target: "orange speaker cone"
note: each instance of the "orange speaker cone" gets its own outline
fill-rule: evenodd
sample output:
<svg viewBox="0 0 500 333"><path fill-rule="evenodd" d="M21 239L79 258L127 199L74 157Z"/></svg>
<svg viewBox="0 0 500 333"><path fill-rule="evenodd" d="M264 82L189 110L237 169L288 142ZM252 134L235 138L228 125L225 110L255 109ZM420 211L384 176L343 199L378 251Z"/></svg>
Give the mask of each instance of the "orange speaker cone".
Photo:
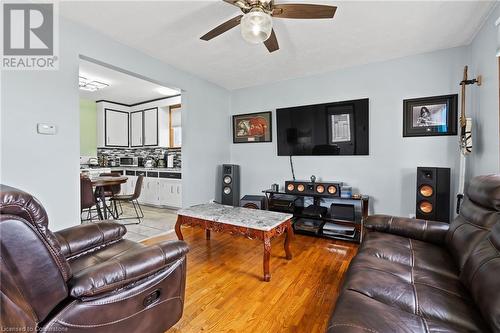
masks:
<svg viewBox="0 0 500 333"><path fill-rule="evenodd" d="M319 185L316 187L316 191L319 193L324 193L325 189L323 185Z"/></svg>
<svg viewBox="0 0 500 333"><path fill-rule="evenodd" d="M433 190L432 186L428 185L422 185L419 190L420 194L424 197L431 197L433 194Z"/></svg>
<svg viewBox="0 0 500 333"><path fill-rule="evenodd" d="M432 212L433 210L433 204L428 201L424 200L419 203L419 208L422 212L427 214Z"/></svg>
<svg viewBox="0 0 500 333"><path fill-rule="evenodd" d="M288 184L287 189L289 191L293 191L295 188L294 184Z"/></svg>
<svg viewBox="0 0 500 333"><path fill-rule="evenodd" d="M259 209L259 207L254 203L247 203L242 207L246 208L255 209Z"/></svg>
<svg viewBox="0 0 500 333"><path fill-rule="evenodd" d="M337 188L335 187L336 186L330 185L327 190L329 194L336 194L337 190Z"/></svg>
<svg viewBox="0 0 500 333"><path fill-rule="evenodd" d="M297 187L297 189L299 192L303 192L305 189L304 185L303 184L299 184Z"/></svg>

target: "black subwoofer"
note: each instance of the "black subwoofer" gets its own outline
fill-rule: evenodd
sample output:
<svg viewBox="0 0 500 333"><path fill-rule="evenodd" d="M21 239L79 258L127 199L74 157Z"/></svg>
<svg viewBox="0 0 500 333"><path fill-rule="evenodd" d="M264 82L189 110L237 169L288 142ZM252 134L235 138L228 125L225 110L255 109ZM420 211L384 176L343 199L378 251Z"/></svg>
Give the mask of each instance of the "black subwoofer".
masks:
<svg viewBox="0 0 500 333"><path fill-rule="evenodd" d="M239 206L240 200L240 179L239 166L237 165L224 164L222 167L222 204L227 205L235 206Z"/></svg>
<svg viewBox="0 0 500 333"><path fill-rule="evenodd" d="M266 209L266 198L265 196L257 195L245 195L240 201L240 206L245 208L249 208L262 210Z"/></svg>
<svg viewBox="0 0 500 333"><path fill-rule="evenodd" d="M448 222L450 221L450 168L418 167L417 170L416 218L421 219Z"/></svg>

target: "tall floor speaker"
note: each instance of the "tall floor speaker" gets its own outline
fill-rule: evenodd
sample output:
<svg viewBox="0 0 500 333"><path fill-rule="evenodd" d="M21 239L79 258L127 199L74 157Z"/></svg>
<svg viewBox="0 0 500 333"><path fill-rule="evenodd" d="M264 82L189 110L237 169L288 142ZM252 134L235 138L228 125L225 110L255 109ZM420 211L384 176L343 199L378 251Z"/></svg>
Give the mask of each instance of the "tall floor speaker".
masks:
<svg viewBox="0 0 500 333"><path fill-rule="evenodd" d="M240 177L239 166L237 165L224 164L222 167L222 204L227 205L235 206L239 206L240 202Z"/></svg>
<svg viewBox="0 0 500 333"><path fill-rule="evenodd" d="M418 167L417 170L417 183L416 206L416 217L419 219L431 220L445 222L449 223L450 219L450 168Z"/></svg>

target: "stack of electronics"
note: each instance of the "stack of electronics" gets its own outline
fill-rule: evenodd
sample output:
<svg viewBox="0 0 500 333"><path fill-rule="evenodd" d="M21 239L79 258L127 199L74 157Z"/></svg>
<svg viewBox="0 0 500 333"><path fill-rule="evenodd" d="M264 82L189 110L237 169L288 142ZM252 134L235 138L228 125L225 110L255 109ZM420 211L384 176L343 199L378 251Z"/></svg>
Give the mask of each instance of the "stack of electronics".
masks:
<svg viewBox="0 0 500 333"><path fill-rule="evenodd" d="M294 225L295 230L299 230L309 232L316 234L320 232L323 223L322 218L326 217L328 210L327 208L322 206L313 204L303 209L301 218L297 219Z"/></svg>
<svg viewBox="0 0 500 333"><path fill-rule="evenodd" d="M304 199L302 198L291 195L284 194L275 195L269 199L269 210L288 213L294 213L296 207L302 204L299 203Z"/></svg>
<svg viewBox="0 0 500 333"><path fill-rule="evenodd" d="M329 222L326 222L323 226L322 230L322 234L326 236L336 237L338 236L345 237L354 238L356 234L356 228L353 226L349 226L341 225Z"/></svg>

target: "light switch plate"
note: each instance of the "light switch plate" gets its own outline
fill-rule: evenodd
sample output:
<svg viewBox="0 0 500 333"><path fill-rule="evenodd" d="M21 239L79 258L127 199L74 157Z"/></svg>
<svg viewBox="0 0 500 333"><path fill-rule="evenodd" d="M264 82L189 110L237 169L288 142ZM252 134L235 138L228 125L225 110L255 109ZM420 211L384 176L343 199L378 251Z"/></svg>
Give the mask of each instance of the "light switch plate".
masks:
<svg viewBox="0 0 500 333"><path fill-rule="evenodd" d="M57 129L56 125L40 123L38 123L37 126L37 130L38 134L49 135L55 135L57 131Z"/></svg>

